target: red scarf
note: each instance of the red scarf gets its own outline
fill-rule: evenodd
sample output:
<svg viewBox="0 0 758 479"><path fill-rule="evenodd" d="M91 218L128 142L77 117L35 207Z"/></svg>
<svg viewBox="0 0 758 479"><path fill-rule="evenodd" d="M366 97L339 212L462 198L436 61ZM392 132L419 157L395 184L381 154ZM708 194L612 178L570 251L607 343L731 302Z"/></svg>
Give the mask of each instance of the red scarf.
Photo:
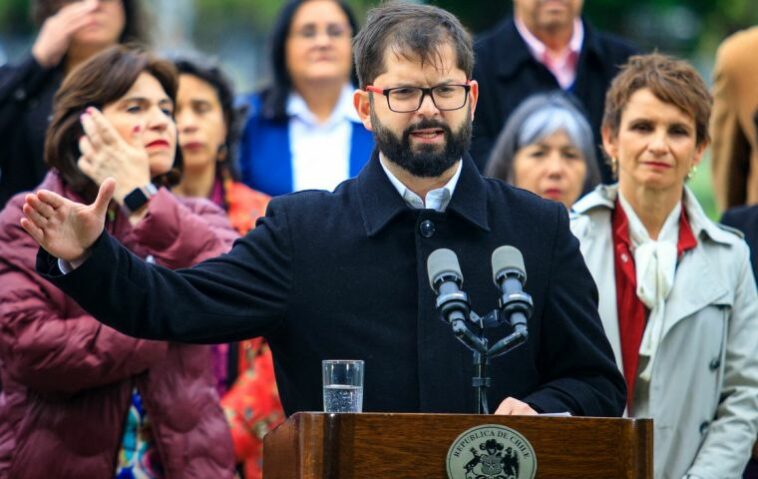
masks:
<svg viewBox="0 0 758 479"><path fill-rule="evenodd" d="M623 367L623 371L627 384L627 398L628 410L631 416L633 408L633 398L639 360L639 350L646 325L649 311L636 294L636 274L634 262L634 257L631 252L631 243L627 216L617 198L612 215L612 233L614 252L614 265L618 318ZM679 225L679 231L677 247L677 255L679 259L685 252L697 246L697 241L689 224L684 206L682 207Z"/></svg>

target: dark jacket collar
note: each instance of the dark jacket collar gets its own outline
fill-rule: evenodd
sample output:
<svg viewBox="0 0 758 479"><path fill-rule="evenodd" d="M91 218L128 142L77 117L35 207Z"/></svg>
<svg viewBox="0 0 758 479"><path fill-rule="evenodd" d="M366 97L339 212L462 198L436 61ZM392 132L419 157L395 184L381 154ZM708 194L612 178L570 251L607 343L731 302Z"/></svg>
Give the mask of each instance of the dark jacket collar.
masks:
<svg viewBox="0 0 758 479"><path fill-rule="evenodd" d="M517 30L514 19L511 17L499 25L496 30L490 38L497 53L494 57L498 59L496 68L498 76L509 77L517 73L525 62L535 61L526 43ZM588 21L582 17L584 35L580 57L580 63L588 53L602 58L603 47Z"/></svg>
<svg viewBox="0 0 758 479"><path fill-rule="evenodd" d="M357 178L356 183L360 200L360 207L365 229L368 236L373 236L383 229L395 216L410 209L392 184L381 166L379 160L378 149L375 148L371 158ZM462 163L462 171L447 210L456 214L485 231L489 231L487 209L486 185L469 154L465 154Z"/></svg>

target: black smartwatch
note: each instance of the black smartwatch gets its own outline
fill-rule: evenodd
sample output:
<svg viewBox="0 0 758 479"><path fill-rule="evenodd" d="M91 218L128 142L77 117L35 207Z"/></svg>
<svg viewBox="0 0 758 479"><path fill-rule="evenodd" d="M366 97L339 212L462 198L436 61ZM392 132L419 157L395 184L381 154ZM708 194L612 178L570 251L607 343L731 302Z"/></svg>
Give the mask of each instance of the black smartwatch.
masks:
<svg viewBox="0 0 758 479"><path fill-rule="evenodd" d="M131 214L137 211L149 202L150 198L156 194L158 190L152 183L150 183L142 188L136 188L129 193L124 198L124 206Z"/></svg>

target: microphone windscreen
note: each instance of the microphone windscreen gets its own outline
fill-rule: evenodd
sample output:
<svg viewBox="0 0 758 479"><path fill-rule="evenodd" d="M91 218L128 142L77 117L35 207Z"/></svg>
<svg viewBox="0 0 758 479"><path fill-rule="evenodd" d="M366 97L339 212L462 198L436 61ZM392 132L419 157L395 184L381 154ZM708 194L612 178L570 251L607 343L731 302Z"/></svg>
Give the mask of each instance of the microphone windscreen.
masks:
<svg viewBox="0 0 758 479"><path fill-rule="evenodd" d="M497 248L493 253L491 259L493 276L493 280L497 286L498 284L497 278L504 269L517 270L523 277L525 283L526 277L525 267L522 254L518 249L512 246L506 245Z"/></svg>
<svg viewBox="0 0 758 479"><path fill-rule="evenodd" d="M429 255L427 262L427 268L430 285L435 290L434 284L436 279L442 274L455 274L462 282L463 278L456 254L450 249L442 248L436 250Z"/></svg>

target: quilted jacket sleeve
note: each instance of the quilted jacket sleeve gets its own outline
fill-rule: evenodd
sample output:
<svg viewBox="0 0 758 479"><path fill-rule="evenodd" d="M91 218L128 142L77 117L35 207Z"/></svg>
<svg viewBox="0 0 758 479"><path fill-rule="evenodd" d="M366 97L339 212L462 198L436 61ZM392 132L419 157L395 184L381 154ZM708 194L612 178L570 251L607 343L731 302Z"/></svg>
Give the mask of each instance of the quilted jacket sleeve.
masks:
<svg viewBox="0 0 758 479"><path fill-rule="evenodd" d="M39 392L71 393L112 383L142 372L164 357L168 343L130 338L99 322L85 313L57 289L34 272L34 264L38 247L35 242L19 225L22 197L17 195L0 214L0 358L11 379Z"/></svg>
<svg viewBox="0 0 758 479"><path fill-rule="evenodd" d="M133 229L137 242L146 249L147 254L152 255L157 263L170 269L187 267L229 251L238 234L231 226L224 211L210 201L202 199L179 199L163 187L150 201L147 216Z"/></svg>

